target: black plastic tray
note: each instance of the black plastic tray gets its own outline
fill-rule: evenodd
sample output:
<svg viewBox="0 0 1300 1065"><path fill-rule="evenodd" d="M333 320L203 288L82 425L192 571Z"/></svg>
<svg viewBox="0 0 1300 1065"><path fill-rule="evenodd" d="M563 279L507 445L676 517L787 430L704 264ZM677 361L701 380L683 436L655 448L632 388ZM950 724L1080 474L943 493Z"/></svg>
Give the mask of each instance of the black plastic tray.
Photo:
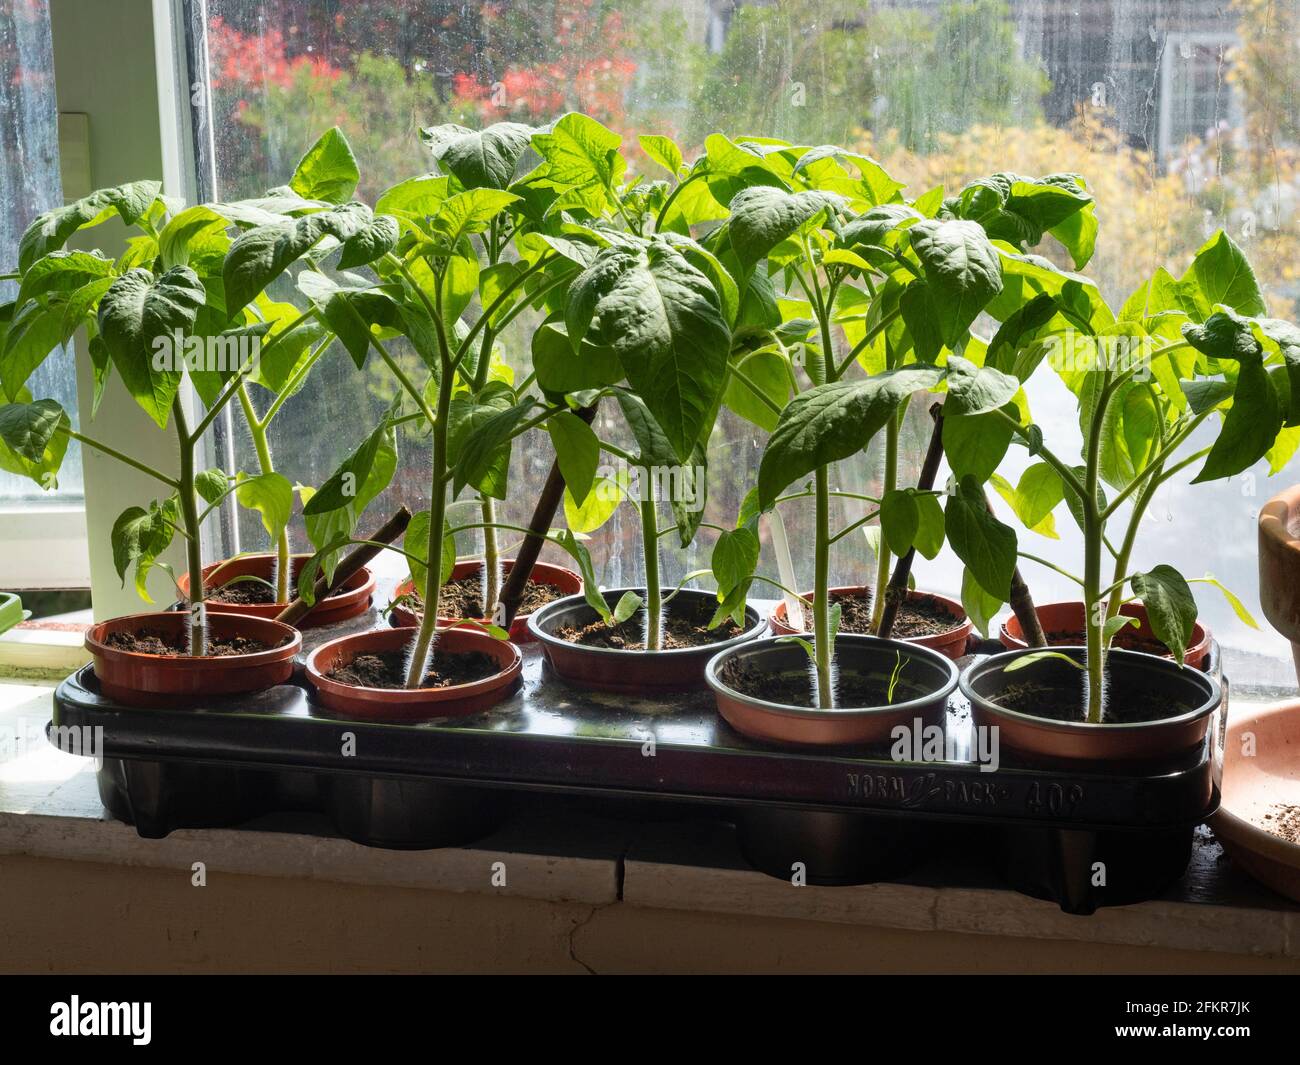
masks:
<svg viewBox="0 0 1300 1065"><path fill-rule="evenodd" d="M127 708L102 697L89 666L65 680L56 691L53 725L103 728L100 793L113 815L134 823L142 836L162 836L174 828L232 824L275 809L314 808L330 813L340 833L371 845L421 848L467 842L498 825L517 794L537 790L629 800L706 804L738 824L745 854L758 868L787 878L797 863L810 882L842 883L896 877L937 846L943 824L990 827L988 848L1014 886L1076 912L1151 896L1186 868L1193 827L1218 808L1215 744L1227 716L1227 698L1205 745L1161 764L1132 764L1121 772L1093 773L1028 763L1003 750L999 770L985 773L969 757L970 717L964 699L951 700L945 727L957 741L955 762L898 762L885 747L794 750L763 746L739 735L717 716L711 692L703 691L660 700L578 691L551 675L536 647L528 647L521 690L491 710L468 718L395 725L347 720L313 705L308 688L295 682L256 695L167 710ZM1098 862L1107 868L1107 884L1094 884Z"/></svg>

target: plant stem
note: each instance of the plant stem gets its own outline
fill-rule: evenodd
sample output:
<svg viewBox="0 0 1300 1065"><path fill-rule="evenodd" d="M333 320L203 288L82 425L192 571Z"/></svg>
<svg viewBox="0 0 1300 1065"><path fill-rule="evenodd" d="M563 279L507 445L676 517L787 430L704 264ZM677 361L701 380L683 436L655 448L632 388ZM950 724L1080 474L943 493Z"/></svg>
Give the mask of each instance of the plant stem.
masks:
<svg viewBox="0 0 1300 1065"><path fill-rule="evenodd" d="M882 528L877 551L877 570L872 607L872 632L879 632L884 611L890 572L891 555ZM884 480L881 496L882 500L896 487L897 475L899 430L898 417L892 416L886 426L886 446Z"/></svg>
<svg viewBox="0 0 1300 1065"><path fill-rule="evenodd" d="M500 579L501 569L496 526L495 501L487 495L482 495L480 499L483 522L484 554L484 569L483 592L484 616L494 623L499 624L496 614L500 590Z"/></svg>
<svg viewBox="0 0 1300 1065"><path fill-rule="evenodd" d="M445 521L447 489L445 483L448 429L447 425L452 389L452 374L448 370L440 381L438 406L432 432L430 520L426 553L426 585L421 591L424 606L420 627L413 644L406 681L407 689L416 689L421 686L436 630L440 595L442 584L441 566L443 533Z"/></svg>
<svg viewBox="0 0 1300 1065"><path fill-rule="evenodd" d="M1103 429L1108 401L1110 374L1108 370L1101 401L1093 414L1087 445L1083 502L1085 560L1083 591L1085 609L1086 659L1088 685L1086 710L1089 722L1100 723L1103 715L1105 652L1103 636L1105 622L1099 609L1103 542L1106 521L1097 502L1097 494Z"/></svg>
<svg viewBox="0 0 1300 1065"><path fill-rule="evenodd" d="M66 434L69 438L79 441L85 446L98 451L153 478L174 489L178 488L178 482L174 479L149 466L130 457L110 447L95 439L73 430L67 428Z"/></svg>
<svg viewBox="0 0 1300 1065"><path fill-rule="evenodd" d="M179 395L173 400L172 411L174 426L180 442L180 467L177 487L184 529L187 535L186 550L190 589L188 608L188 643L190 656L202 656L206 649L203 601L205 594L200 538L200 526L194 486L194 450L182 401Z"/></svg>
<svg viewBox="0 0 1300 1065"><path fill-rule="evenodd" d="M880 638L888 638L892 631L897 612L907 597L909 577L916 553L916 548L914 543L900 559L893 572L883 598L883 611L875 631ZM932 490L943 455L942 441L943 419L943 405L937 402L930 407L929 413L933 420L932 433L916 486L919 492Z"/></svg>
<svg viewBox="0 0 1300 1065"><path fill-rule="evenodd" d="M827 467L822 465L815 472L816 516L814 590L813 608L815 665L818 707L826 710L833 707L833 692L831 680L831 664L833 656L830 634L829 595L829 492Z"/></svg>
<svg viewBox="0 0 1300 1065"><path fill-rule="evenodd" d="M659 650L661 646L662 601L659 568L659 547L657 529L657 518L652 471L647 467L642 467L641 471L644 475L640 504L645 559L646 613L645 647L651 651Z"/></svg>
<svg viewBox="0 0 1300 1065"><path fill-rule="evenodd" d="M260 472L264 475L275 472L271 454L266 424L258 418L245 384L241 380L238 397L257 456ZM274 589L275 603L287 603L290 571L290 543L287 525L280 530L277 538Z"/></svg>

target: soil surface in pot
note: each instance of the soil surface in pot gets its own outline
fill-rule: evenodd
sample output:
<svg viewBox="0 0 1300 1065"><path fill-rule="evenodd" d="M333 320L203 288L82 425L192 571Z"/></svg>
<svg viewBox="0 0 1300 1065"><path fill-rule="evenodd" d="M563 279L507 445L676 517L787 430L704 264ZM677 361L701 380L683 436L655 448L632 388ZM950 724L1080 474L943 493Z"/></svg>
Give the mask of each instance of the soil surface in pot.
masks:
<svg viewBox="0 0 1300 1065"><path fill-rule="evenodd" d="M385 652L359 654L346 664L335 667L323 675L334 681L351 686L386 689L404 689L406 685L406 670L407 654L405 649ZM500 672L501 667L493 657L481 652L448 653L439 651L433 655L430 667L421 684L421 688L444 688L478 681Z"/></svg>
<svg viewBox="0 0 1300 1065"><path fill-rule="evenodd" d="M815 675L810 662L808 668L772 673L740 658L732 658L725 663L720 671L720 679L729 687L742 695L778 704L813 709L817 708ZM924 697L928 693L919 686L905 681L905 664L903 674L895 681L891 700L889 690L891 677L887 674L840 670L835 671L835 707L850 709L888 706Z"/></svg>
<svg viewBox="0 0 1300 1065"><path fill-rule="evenodd" d="M136 633L120 632L110 633L105 640L106 645L115 649L128 652L173 657L189 657L188 645L171 634L149 629L143 629ZM253 654L272 649L262 641L240 636L214 638L210 635L206 641L205 657L228 657Z"/></svg>
<svg viewBox="0 0 1300 1065"><path fill-rule="evenodd" d="M1122 649L1131 650L1158 656L1166 656L1171 652L1154 636L1140 634L1130 627L1119 631L1114 638L1114 645ZM1082 646L1086 644L1086 634L1082 629L1049 631L1044 634L1050 646Z"/></svg>
<svg viewBox="0 0 1300 1065"><path fill-rule="evenodd" d="M935 601L927 599L908 599L899 607L890 636L899 639L940 635L950 631L962 624L962 620L955 617ZM832 602L841 606L841 619L839 631L846 634L873 635L872 618L873 595L869 590L850 595L833 597Z"/></svg>
<svg viewBox="0 0 1300 1065"><path fill-rule="evenodd" d="M449 582L443 586L439 598L439 618L450 619L482 618L487 614L483 601L482 574L473 574ZM557 587L530 579L526 582L522 600L517 611L517 615L532 613L549 603L570 594ZM417 614L423 612L423 601L418 591L413 591L398 601Z"/></svg>
<svg viewBox="0 0 1300 1065"><path fill-rule="evenodd" d="M1048 720L1067 722L1085 722L1087 717L1084 707L1086 678L1081 674L1077 688L1028 681L1010 683L994 697L990 696L990 701L1009 710ZM1193 708L1157 687L1126 689L1122 701L1108 700L1103 709L1102 723L1118 724L1160 721L1186 713Z"/></svg>
<svg viewBox="0 0 1300 1065"><path fill-rule="evenodd" d="M274 588L259 581L238 580L215 588L209 587L207 591L207 597L210 601L234 605L270 604L274 602Z"/></svg>
<svg viewBox="0 0 1300 1065"><path fill-rule="evenodd" d="M1289 843L1300 844L1300 806L1282 803L1274 803L1268 812L1263 815L1263 829Z"/></svg>
<svg viewBox="0 0 1300 1065"><path fill-rule="evenodd" d="M663 621L660 650L670 650L700 647L734 638L744 631L730 618L711 630L707 627L715 610L706 600L693 601L684 611L674 603L669 604ZM644 650L644 623L641 611L620 625L611 625L599 620L581 628L567 626L557 629L554 635L562 640L580 645L621 650Z"/></svg>

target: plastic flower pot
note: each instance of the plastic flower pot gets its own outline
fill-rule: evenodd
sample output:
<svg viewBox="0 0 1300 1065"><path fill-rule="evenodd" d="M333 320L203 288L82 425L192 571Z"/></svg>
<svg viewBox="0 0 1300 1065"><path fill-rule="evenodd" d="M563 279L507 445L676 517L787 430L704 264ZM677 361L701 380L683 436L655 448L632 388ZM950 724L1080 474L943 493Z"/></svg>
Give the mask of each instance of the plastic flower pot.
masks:
<svg viewBox="0 0 1300 1065"><path fill-rule="evenodd" d="M523 657L517 646L479 631L459 628L443 630L437 637L436 651L455 653L483 652L495 660L500 671L479 680L442 688L396 689L355 686L327 677L329 672L363 654L406 650L413 636L409 628L387 628L335 639L318 647L306 658L306 672L320 705L336 713L364 720L411 721L464 716L484 711L509 696L519 686Z"/></svg>
<svg viewBox="0 0 1300 1065"><path fill-rule="evenodd" d="M321 601L303 621L301 627L310 628L334 623L358 616L368 610L376 584L376 577L368 568L363 567L338 589ZM237 578L251 576L273 583L276 556L271 554L245 556L204 566L204 581L207 594ZM286 603L228 603L210 599L204 603L208 612L237 614L274 619L285 607ZM296 591L296 579L300 568L311 555L294 555L292 559L291 597ZM189 597L189 577L187 573L178 576L177 584L183 597ZM235 587L247 587L254 582L239 582Z"/></svg>
<svg viewBox="0 0 1300 1065"><path fill-rule="evenodd" d="M1297 675L1300 681L1300 484L1290 488L1269 500L1261 510L1258 521L1259 593L1263 613L1272 626L1292 643Z"/></svg>
<svg viewBox="0 0 1300 1065"><path fill-rule="evenodd" d="M537 562L533 568L529 580L559 589L565 596L582 593L584 586L580 575L564 567ZM393 626L417 626L421 619L421 612L413 609L401 600L405 597L417 592L414 581L408 578L396 587L394 601L388 613ZM528 643L534 640L528 629L529 612L519 612L514 618L509 630L511 640L517 643ZM451 580L458 580L482 573L483 562L471 560L457 563L452 571ZM439 618L439 628L450 626L463 619ZM503 575L509 575L515 560L505 560L502 564Z"/></svg>
<svg viewBox="0 0 1300 1065"><path fill-rule="evenodd" d="M1223 750L1222 805L1208 822L1229 856L1254 878L1283 895L1300 903L1300 701L1293 700L1265 707L1251 708L1247 715L1238 717L1229 725ZM1249 734L1251 743L1242 742Z"/></svg>
<svg viewBox="0 0 1300 1065"><path fill-rule="evenodd" d="M30 612L23 609L20 597L15 593L0 592L0 633L4 632L30 617Z"/></svg>
<svg viewBox="0 0 1300 1065"><path fill-rule="evenodd" d="M1224 696L1217 680L1197 670L1180 667L1171 659L1113 648L1106 657L1107 706L1113 720L1091 723L1084 720L1061 720L1009 708L999 703L1013 685L1040 694L1045 706L1069 697L1081 702L1085 683L1080 669L1058 658L1044 658L1009 673L1005 668L1030 650L1009 651L977 661L962 671L960 689L970 702L976 726L997 726L1001 745L1024 754L1057 761L1124 762L1165 759L1202 743ZM1152 720L1134 720L1134 711L1149 712L1154 699L1164 703L1168 712ZM1080 647L1058 647L1053 649L1084 663L1086 651Z"/></svg>
<svg viewBox="0 0 1300 1065"><path fill-rule="evenodd" d="M248 654L223 656L201 656L152 654L110 646L108 639L113 633L153 633L180 647L188 634L189 615L184 611L173 611L125 616L99 623L89 628L84 642L93 659L95 676L104 695L131 706L169 706L203 697L248 694L288 682L293 672L293 660L303 641L297 629L272 620L237 614L208 614L207 623L208 638L218 640L242 637L261 642L268 649Z"/></svg>
<svg viewBox="0 0 1300 1065"><path fill-rule="evenodd" d="M1039 605L1035 608L1045 633L1051 643L1055 634L1061 634L1060 646L1078 646L1083 643L1085 610L1082 601L1068 601ZM1138 619L1138 625L1122 628L1115 636L1113 646L1120 649L1140 651L1173 660L1173 656L1159 644L1150 625L1145 607L1139 603L1128 603L1120 606L1120 614ZM1194 626L1192 636L1184 652L1185 664L1196 669L1203 669L1211 650L1212 638L1209 627L1198 621ZM1019 620L1013 614L1001 625L998 638L1004 647L1012 650L1028 648Z"/></svg>
<svg viewBox="0 0 1300 1065"><path fill-rule="evenodd" d="M765 623L753 607L746 607L746 623L742 632L730 638L695 647L647 651L588 646L563 639L557 633L567 628L580 629L601 619L582 595L575 595L546 605L528 620L529 631L542 646L542 650L553 671L564 680L588 689L643 694L691 690L702 686L708 661L720 651L751 641L765 630ZM716 593L692 589L663 589L665 621L676 611L693 613L706 609L709 615L717 605ZM611 610L626 592L637 589L612 589L602 593Z"/></svg>
<svg viewBox="0 0 1300 1065"><path fill-rule="evenodd" d="M935 593L914 590L908 592L908 601L915 604L927 603L938 607L953 617L953 628L942 633L910 637L898 636L893 637L909 643L931 648L952 659L965 655L973 627L960 603L955 600ZM770 613L768 621L770 630L777 635L804 634L810 632L809 617L805 614L804 627L797 629L789 624L786 604L782 602ZM830 601L847 596L861 595L872 591L865 586L832 588L828 590ZM803 596L811 601L813 594L810 590Z"/></svg>
<svg viewBox="0 0 1300 1065"><path fill-rule="evenodd" d="M835 673L837 685L851 678L878 682L883 697L875 705L855 705L851 702L829 709L778 701L738 690L732 685L733 669L759 681L766 676L775 682L807 680L810 705L813 691L807 652L798 644L775 636L725 650L709 660L705 679L715 695L719 713L734 729L751 738L779 744L820 745L868 744L887 741L895 725L910 725L919 718L926 724L939 722L946 712L947 700L958 684L958 669L949 658L929 648L902 641L846 634L837 636L835 643ZM897 682L892 702L887 700L888 684L897 672Z"/></svg>

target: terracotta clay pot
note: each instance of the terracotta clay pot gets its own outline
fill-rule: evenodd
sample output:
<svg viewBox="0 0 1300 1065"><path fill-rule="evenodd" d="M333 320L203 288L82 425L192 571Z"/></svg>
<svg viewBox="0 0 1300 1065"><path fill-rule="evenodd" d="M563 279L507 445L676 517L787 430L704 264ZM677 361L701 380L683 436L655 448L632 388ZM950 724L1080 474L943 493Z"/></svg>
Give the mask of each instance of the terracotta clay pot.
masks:
<svg viewBox="0 0 1300 1065"><path fill-rule="evenodd" d="M903 672L910 686L924 693L892 704L867 707L840 707L824 710L773 702L733 690L723 679L723 670L732 660L769 674L797 673L811 677L807 653L800 645L775 637L754 641L719 653L707 664L706 681L715 694L719 713L734 729L751 738L783 744L814 745L866 744L888 741L892 729L901 724L911 727L917 718L927 725L939 722L946 712L947 700L958 684L958 670L951 659L931 649L908 641L884 640L869 636L846 634L835 638L836 671L842 676L845 672L872 673L888 678L903 658Z"/></svg>
<svg viewBox="0 0 1300 1065"><path fill-rule="evenodd" d="M1033 652L1026 650L1009 651L976 661L962 672L959 688L970 702L975 725L998 728L999 743L1010 749L1039 758L1070 761L1123 762L1165 758L1201 744L1224 698L1220 683L1201 671L1179 667L1172 659L1114 648L1107 654L1107 696L1111 701L1142 697L1155 688L1174 698L1182 709L1176 715L1149 722L1094 723L1055 720L1008 709L993 701L1009 684L1041 684L1080 692L1084 681L1079 668L1056 658L1045 658L1008 674L1004 669L1011 661ZM1084 647L1054 647L1082 664L1085 659Z"/></svg>
<svg viewBox="0 0 1300 1065"><path fill-rule="evenodd" d="M555 587L567 595L582 594L584 586L580 575L564 567L538 562L534 566L529 579L537 583ZM419 626L422 614L401 603L395 603L388 612L393 626ZM511 641L519 644L534 642L528 627L529 612L521 612L515 616L509 629ZM482 561L458 562L453 569L451 579L456 580L482 573ZM395 600L416 591L413 581L408 578L396 587ZM438 628L450 627L458 619L439 618ZM505 560L502 564L503 577L511 571L515 560Z"/></svg>
<svg viewBox="0 0 1300 1065"><path fill-rule="evenodd" d="M301 649L302 637L296 629L272 620L243 615L210 613L207 622L209 635L219 638L241 636L261 641L270 649L252 654L221 657L168 656L128 651L109 646L105 641L114 632L138 633L145 630L161 633L169 642L182 640L187 632L189 614L178 611L123 616L91 626L85 637L85 647L93 656L95 674L102 692L110 698L129 705L158 707L193 701L201 697L243 694L260 691L288 681L293 673L293 658Z"/></svg>
<svg viewBox="0 0 1300 1065"><path fill-rule="evenodd" d="M1078 632L1080 642L1083 638L1085 611L1081 600L1037 605L1036 610L1045 633L1062 632ZM1139 619L1138 627L1129 626L1116 633L1112 646L1119 649L1138 650L1133 645L1136 640L1156 640L1145 607L1139 603L1128 603L1120 606L1120 614ZM1197 669L1203 669L1208 658L1212 644L1212 637L1208 626L1198 621L1193 628L1192 636L1184 653L1184 664ZM1027 647L1019 620L1012 614L999 630L999 641L1010 650L1023 649ZM1174 659L1172 654L1164 651L1159 657Z"/></svg>
<svg viewBox="0 0 1300 1065"><path fill-rule="evenodd" d="M940 634L912 637L896 637L904 642L931 648L952 659L961 658L965 653L973 627L960 603L952 599L935 593L914 590L908 592L908 601L915 603L928 601L938 606L953 617L954 627ZM768 621L771 632L777 635L803 634L812 631L806 626L799 630L789 624L786 604L782 602L770 613ZM860 595L871 590L861 586L832 588L827 591L831 601L845 596ZM810 591L803 596L811 601L814 594Z"/></svg>
<svg viewBox="0 0 1300 1065"><path fill-rule="evenodd" d="M1293 824L1300 810L1300 701L1291 701L1258 708L1250 707L1245 716L1237 716L1228 727L1223 752L1222 805L1208 822L1229 856L1256 880L1300 903L1300 842L1291 842L1268 828L1281 829L1284 816Z"/></svg>
<svg viewBox="0 0 1300 1065"><path fill-rule="evenodd" d="M719 651L753 639L765 630L764 622L752 607L747 607L745 631L730 639L698 647L652 651L614 649L581 645L560 638L553 634L565 627L582 628L600 619L598 614L580 594L549 603L528 620L531 635L542 644L543 653L556 674L567 681L589 689L640 694L656 694L701 688L707 663ZM676 606L685 607L707 603L710 614L717 604L716 593L682 588L666 603L665 612L670 614ZM602 592L611 610L627 591L635 591L644 598L644 589L615 589ZM665 599L674 591L666 588L661 591Z"/></svg>
<svg viewBox="0 0 1300 1065"><path fill-rule="evenodd" d="M342 587L320 602L298 627L309 628L326 625L356 617L368 610L376 584L376 578L368 568L364 567L344 583ZM209 591L239 577L254 576L271 583L277 558L272 553L245 556L204 566L204 587ZM285 603L238 604L207 601L206 608L209 613L236 614L273 619L286 607ZM300 567L312 556L299 554L292 556L292 580L296 580ZM178 574L177 583L182 596L189 597L189 574ZM296 585L290 582L291 599Z"/></svg>
<svg viewBox="0 0 1300 1065"><path fill-rule="evenodd" d="M484 711L509 696L519 686L522 667L522 654L514 644L468 629L447 629L437 636L437 649L453 653L482 652L494 658L501 671L480 680L448 687L412 690L359 687L332 680L324 675L339 665L346 664L359 654L388 652L408 648L414 636L411 627L381 629L329 641L310 653L306 660L306 672L319 704L336 713L363 720L411 721L464 716Z"/></svg>
<svg viewBox="0 0 1300 1065"><path fill-rule="evenodd" d="M1292 643L1298 681L1300 681L1300 484L1290 488L1269 500L1260 512L1258 523L1259 591L1262 610L1269 624Z"/></svg>

